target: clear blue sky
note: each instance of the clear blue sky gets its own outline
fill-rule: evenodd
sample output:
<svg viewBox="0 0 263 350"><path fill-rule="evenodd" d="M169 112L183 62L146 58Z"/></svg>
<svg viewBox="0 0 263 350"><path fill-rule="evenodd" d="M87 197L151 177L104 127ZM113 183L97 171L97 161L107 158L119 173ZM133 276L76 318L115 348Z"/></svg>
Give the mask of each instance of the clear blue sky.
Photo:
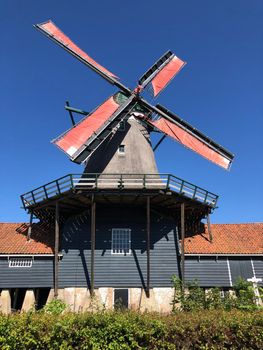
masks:
<svg viewBox="0 0 263 350"><path fill-rule="evenodd" d="M263 101L262 97L263 77L263 4L261 0L228 0L110 1L103 0L97 1L55 1L11 0L0 2L1 53L0 57L1 97L0 109L1 123L0 221L18 222L27 220L27 216L21 208L19 195L65 174L82 172L82 167L69 161L66 156L49 142L71 125L63 103L68 99L74 107L91 110L113 92L114 88L34 29L31 25L51 19L82 48L104 66L116 74L130 87L135 86L137 80L152 63L169 48L188 63L158 99L159 103L163 104L235 154L236 158L229 173L167 138L155 154L160 172L170 172L220 195L219 207L212 216L212 222L227 223L262 221L263 175L263 117Z"/></svg>

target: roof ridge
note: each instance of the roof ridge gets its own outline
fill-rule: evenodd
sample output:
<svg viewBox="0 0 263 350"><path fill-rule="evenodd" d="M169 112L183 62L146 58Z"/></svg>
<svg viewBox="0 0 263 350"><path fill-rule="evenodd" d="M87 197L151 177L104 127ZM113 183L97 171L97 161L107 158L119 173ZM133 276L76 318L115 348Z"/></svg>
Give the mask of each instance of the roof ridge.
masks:
<svg viewBox="0 0 263 350"><path fill-rule="evenodd" d="M211 223L211 225L252 225L263 224L263 220L262 222L251 222L235 223ZM24 221L20 222L0 222L0 224L29 224L29 222L25 222ZM207 225L206 223L205 225Z"/></svg>
<svg viewBox="0 0 263 350"><path fill-rule="evenodd" d="M245 222L243 223L211 223L211 225L218 225L216 226L223 225L252 225L263 224L263 222ZM205 225L207 225L206 223Z"/></svg>
<svg viewBox="0 0 263 350"><path fill-rule="evenodd" d="M0 222L0 224L29 224L29 222Z"/></svg>

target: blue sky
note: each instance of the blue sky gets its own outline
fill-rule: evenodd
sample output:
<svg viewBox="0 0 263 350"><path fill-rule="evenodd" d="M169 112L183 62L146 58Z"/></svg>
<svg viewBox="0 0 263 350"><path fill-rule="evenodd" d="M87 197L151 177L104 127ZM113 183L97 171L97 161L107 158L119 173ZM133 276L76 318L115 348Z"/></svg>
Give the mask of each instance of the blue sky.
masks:
<svg viewBox="0 0 263 350"><path fill-rule="evenodd" d="M210 220L219 223L255 222L262 221L263 175L263 117L262 87L263 83L263 2L259 0L248 1L240 0L216 0L122 1L110 1L102 0L95 2L81 0L69 1L26 1L12 0L0 2L1 53L0 57L1 95L0 111L1 121L1 148L0 197L1 202L0 221L5 222L27 221L27 214L22 210L19 195L65 174L82 172L82 167L69 161L64 154L50 144L51 140L70 126L70 121L63 104L68 99L73 106L88 110L93 109L114 91L113 87L35 30L32 25L51 19L83 49L100 63L121 78L122 82L130 87L135 86L138 78L169 48L188 63L157 100L235 154L236 157L231 170L227 172L167 138L156 153L159 171L172 173L220 195L219 206Z"/></svg>

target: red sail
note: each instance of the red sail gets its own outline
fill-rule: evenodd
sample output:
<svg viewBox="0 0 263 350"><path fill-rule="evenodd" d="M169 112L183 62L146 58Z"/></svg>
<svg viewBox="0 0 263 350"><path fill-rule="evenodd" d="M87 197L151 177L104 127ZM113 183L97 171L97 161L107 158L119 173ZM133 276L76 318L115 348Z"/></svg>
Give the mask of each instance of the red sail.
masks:
<svg viewBox="0 0 263 350"><path fill-rule="evenodd" d="M226 169L230 168L231 161L212 148L211 148L206 144L183 128L161 117L155 121L147 120L147 122L155 126L155 127L174 139L175 140L194 151L204 157L216 164Z"/></svg>
<svg viewBox="0 0 263 350"><path fill-rule="evenodd" d="M168 64L163 67L160 71L153 79L151 82L153 88L154 96L157 96L167 85L182 68L185 64L185 62L180 59L176 56L174 56L168 63Z"/></svg>
<svg viewBox="0 0 263 350"><path fill-rule="evenodd" d="M75 56L82 59L83 60L92 66L96 68L104 73L109 76L116 78L118 77L99 64L89 56L81 49L67 36L51 21L48 21L41 24L38 24L37 27L47 34L52 37L52 39L56 41L57 43L62 45Z"/></svg>
<svg viewBox="0 0 263 350"><path fill-rule="evenodd" d="M110 97L92 113L87 116L65 133L53 141L57 146L71 157L78 151L80 147L84 145L91 136L106 122L119 107L119 105L114 101L113 97Z"/></svg>

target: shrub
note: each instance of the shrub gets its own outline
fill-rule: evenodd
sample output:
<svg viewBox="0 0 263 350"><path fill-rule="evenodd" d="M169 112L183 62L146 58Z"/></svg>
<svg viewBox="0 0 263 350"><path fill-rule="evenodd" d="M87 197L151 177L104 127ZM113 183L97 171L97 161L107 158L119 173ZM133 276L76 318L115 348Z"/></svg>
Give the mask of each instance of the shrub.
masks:
<svg viewBox="0 0 263 350"><path fill-rule="evenodd" d="M195 281L191 284L187 284L186 289L183 290L181 280L176 276L172 276L172 282L174 290L174 297L172 302L173 306L173 311L179 310L190 311L194 311L201 310L205 308L205 294L204 290L200 288L197 281Z"/></svg>
<svg viewBox="0 0 263 350"><path fill-rule="evenodd" d="M239 309L249 310L258 308L255 302L255 296L252 282L250 282L246 281L241 278L238 278L234 285L234 289L237 297L236 300L236 307Z"/></svg>
<svg viewBox="0 0 263 350"><path fill-rule="evenodd" d="M211 310L213 309L217 310L221 309L228 310L234 309L247 310L254 310L262 308L256 304L255 294L252 283L239 278L233 286L234 296L230 291L224 292L224 296L221 296L221 292L219 288L211 288L205 291L201 288L199 286L197 281L187 284L185 289L182 288L181 280L176 276L172 276L172 283L174 290L174 297L172 303L174 312L179 310L190 311L194 311L207 309ZM259 288L260 293L262 294L262 288Z"/></svg>
<svg viewBox="0 0 263 350"><path fill-rule="evenodd" d="M50 314L57 315L61 314L66 310L67 306L65 302L59 299L53 299L53 300L46 304L43 309L42 309L44 313Z"/></svg>
<svg viewBox="0 0 263 350"><path fill-rule="evenodd" d="M84 349L103 350L112 349L116 350L123 349L159 349L252 349L256 350L263 349L263 314L261 310L251 311L233 310L229 312L222 310L204 310L192 312L181 312L176 314L164 315L149 313L142 314L130 311L122 312L106 312L75 314L67 312L59 315L38 312L26 314L0 315L0 350L29 350L33 349L44 350L56 350Z"/></svg>

